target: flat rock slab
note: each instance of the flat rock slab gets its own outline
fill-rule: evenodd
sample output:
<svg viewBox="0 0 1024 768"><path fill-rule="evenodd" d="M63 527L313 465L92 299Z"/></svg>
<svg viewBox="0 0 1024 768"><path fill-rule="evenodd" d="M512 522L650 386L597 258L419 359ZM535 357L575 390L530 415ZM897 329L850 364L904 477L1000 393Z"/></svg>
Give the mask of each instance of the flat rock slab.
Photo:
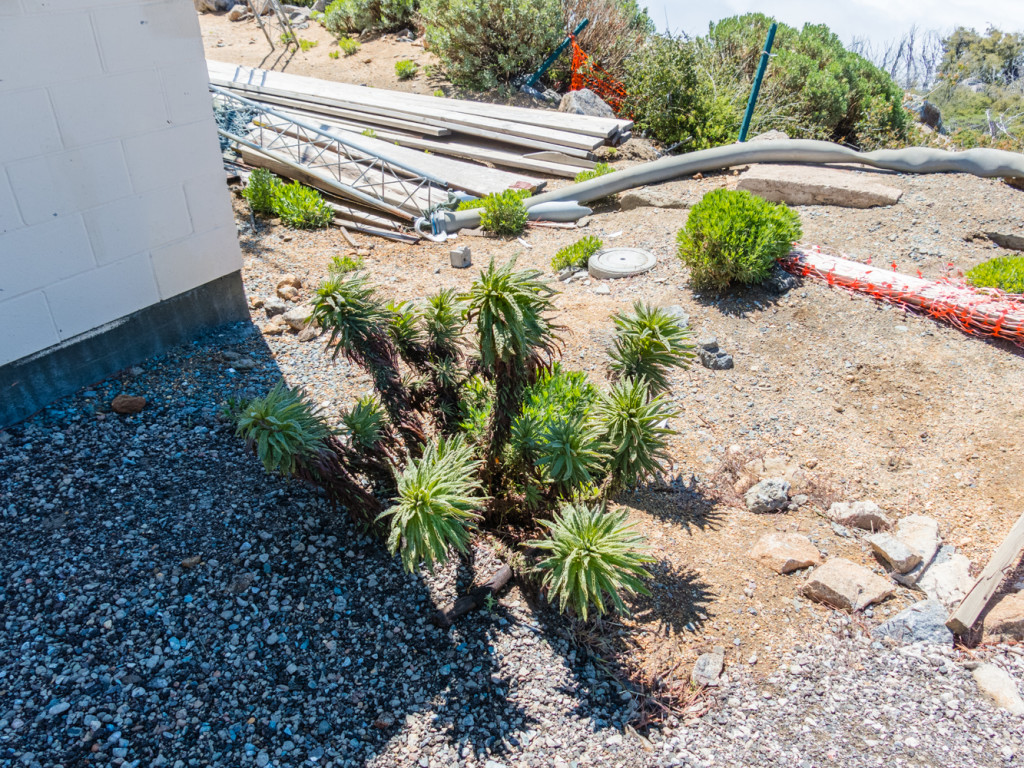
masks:
<svg viewBox="0 0 1024 768"><path fill-rule="evenodd" d="M919 578L916 586L923 591L931 598L940 602L951 612L957 606L974 584L969 572L970 562L966 556L956 553L953 546L943 546Z"/></svg>
<svg viewBox="0 0 1024 768"><path fill-rule="evenodd" d="M894 578L900 583L909 587L915 586L927 567L934 558L938 550L940 542L938 523L934 519L920 515L911 515L899 520L895 532L895 537L921 556L921 563L905 574L895 574Z"/></svg>
<svg viewBox="0 0 1024 768"><path fill-rule="evenodd" d="M1017 688L1016 681L1005 671L992 663L983 663L973 670L973 676L980 691L998 707L1017 715L1024 715L1024 703Z"/></svg>
<svg viewBox="0 0 1024 768"><path fill-rule="evenodd" d="M892 525L892 520L872 501L857 501L855 502L837 502L832 504L828 511L828 515L834 523L849 527L872 531L881 531L888 530Z"/></svg>
<svg viewBox="0 0 1024 768"><path fill-rule="evenodd" d="M911 570L921 563L921 556L904 543L887 533L877 533L866 538L867 542L878 556L895 571L902 574Z"/></svg>
<svg viewBox="0 0 1024 768"><path fill-rule="evenodd" d="M947 611L941 603L931 599L927 599L916 603L874 629L871 634L877 639L891 638L901 643L922 643L952 646L954 635L945 625Z"/></svg>
<svg viewBox="0 0 1024 768"><path fill-rule="evenodd" d="M784 509L789 501L790 483L782 478L769 478L758 483L749 489L744 496L745 503L749 511L759 514L778 511Z"/></svg>
<svg viewBox="0 0 1024 768"><path fill-rule="evenodd" d="M807 597L846 611L858 611L893 594L894 588L888 580L880 577L868 569L844 558L833 558L812 573L802 590L803 594Z"/></svg>
<svg viewBox="0 0 1024 768"><path fill-rule="evenodd" d="M751 558L771 568L780 574L786 574L793 571L821 564L822 559L819 551L806 536L795 533L771 533L760 538L749 554Z"/></svg>
<svg viewBox="0 0 1024 768"><path fill-rule="evenodd" d="M1024 592L1019 592L1004 595L998 598L983 620L983 643L996 642L1019 641L1024 640Z"/></svg>
<svg viewBox="0 0 1024 768"><path fill-rule="evenodd" d="M674 195L664 190L653 188L642 188L622 193L619 197L620 210L626 211L644 207L650 207L668 209L680 209L692 207L696 201L692 195Z"/></svg>
<svg viewBox="0 0 1024 768"><path fill-rule="evenodd" d="M866 174L851 171L798 165L778 165L765 164L753 166L738 178L737 189L748 191L770 201L786 203L790 205L829 205L842 207L859 208L894 205L901 198L902 190L882 183Z"/></svg>

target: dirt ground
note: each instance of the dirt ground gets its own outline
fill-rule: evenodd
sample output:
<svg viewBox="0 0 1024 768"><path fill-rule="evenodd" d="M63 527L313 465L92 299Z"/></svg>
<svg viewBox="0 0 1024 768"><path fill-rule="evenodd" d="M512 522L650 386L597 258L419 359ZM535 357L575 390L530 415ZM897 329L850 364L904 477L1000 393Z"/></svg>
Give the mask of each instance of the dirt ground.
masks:
<svg viewBox="0 0 1024 768"><path fill-rule="evenodd" d="M894 518L920 512L938 519L944 541L955 545L981 569L1024 507L1024 353L1012 345L970 337L953 328L807 279L788 290L758 289L716 297L694 293L675 253L674 236L686 219L685 209L640 208L625 212L612 205L593 214L584 230L530 229L521 242L461 235L451 244L402 245L357 235L369 272L387 299L416 299L445 287L466 288L491 257L550 272L554 251L588 233L609 244L647 248L658 256L657 267L640 277L606 282L610 295L594 294L599 281L577 280L559 286L559 321L568 327L563 360L603 381L613 313L628 310L635 301L683 307L697 338L713 335L737 363L732 371L709 371L697 364L673 377L671 392L679 410L672 450L676 482L618 496L614 502L628 509L658 556L652 597L635 601L633 618L623 621L637 642L637 661L654 669L688 668L698 653L716 644L728 647L727 664L754 664L767 670L784 651L829 628L830 611L799 598L802 575L778 576L746 555L760 536L774 530L802 530L828 556L841 556L881 570L860 537L839 535L822 516L830 501L873 500ZM959 175L918 176L871 172L904 192L898 204L885 208L799 207L806 243L935 278L963 271L1001 252L977 233L990 222L1024 219L1024 193L998 181ZM303 234L264 222L257 233L249 231L247 208L236 199L250 301L271 296L282 273L299 275L307 298L333 256L351 251L337 230ZM384 40L367 43L353 59L329 60L324 31L316 25L299 35L322 42L287 71L430 93L429 83L394 81L393 64L413 47ZM740 465L756 456L775 457L799 472L795 492L812 498L798 510L774 516L747 513L721 467ZM291 383L309 386L329 381L331 407L344 408L370 387L368 379L331 368L319 342L304 343L287 334L266 338ZM208 57L252 64L262 56L258 28L209 15L201 17ZM736 184L732 172L660 185L669 195L696 200L710 189ZM900 587L895 596L854 620L875 625L920 598ZM456 244L471 246L474 269L451 269L447 251ZM253 322L266 323L261 310L253 309Z"/></svg>

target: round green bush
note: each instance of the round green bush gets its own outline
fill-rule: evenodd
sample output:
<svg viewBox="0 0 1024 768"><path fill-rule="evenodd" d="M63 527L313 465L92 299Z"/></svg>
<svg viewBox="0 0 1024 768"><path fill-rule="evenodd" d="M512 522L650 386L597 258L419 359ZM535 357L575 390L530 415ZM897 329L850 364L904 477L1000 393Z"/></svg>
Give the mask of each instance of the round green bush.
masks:
<svg viewBox="0 0 1024 768"><path fill-rule="evenodd" d="M802 232L798 214L783 204L768 202L748 192L736 190L719 189L706 194L690 212L686 225L677 235L678 255L691 272L691 282L694 290L710 289L720 291L735 283L744 284L760 283L769 276L776 261L788 252L793 242L801 237Z"/></svg>
<svg viewBox="0 0 1024 768"><path fill-rule="evenodd" d="M335 0L326 7L322 20L323 26L332 34L339 38L349 32L361 32L366 30L387 31L397 30L410 25L415 6L415 0Z"/></svg>
<svg viewBox="0 0 1024 768"><path fill-rule="evenodd" d="M502 192L489 194L484 198L480 216L481 226L486 230L501 236L518 236L523 232L528 218L528 212L525 206L523 196L516 190L509 189Z"/></svg>
<svg viewBox="0 0 1024 768"><path fill-rule="evenodd" d="M333 219L333 209L326 203L318 192L295 181L290 184L282 184L275 188L274 195L273 210L285 224L298 229L313 229L326 227Z"/></svg>
<svg viewBox="0 0 1024 768"><path fill-rule="evenodd" d="M992 287L1013 294L1024 294L1024 256L1006 255L989 260L976 266L966 273L966 278L969 283L977 287Z"/></svg>

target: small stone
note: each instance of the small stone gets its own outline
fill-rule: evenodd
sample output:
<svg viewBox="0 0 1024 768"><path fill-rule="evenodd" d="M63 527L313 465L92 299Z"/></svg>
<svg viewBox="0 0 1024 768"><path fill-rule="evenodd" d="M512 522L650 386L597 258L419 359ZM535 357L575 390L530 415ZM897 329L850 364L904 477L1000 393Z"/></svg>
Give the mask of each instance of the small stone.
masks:
<svg viewBox="0 0 1024 768"><path fill-rule="evenodd" d="M806 536L795 533L772 533L761 537L748 554L751 558L771 568L780 574L786 574L793 571L822 564L822 559L819 551Z"/></svg>
<svg viewBox="0 0 1024 768"><path fill-rule="evenodd" d="M890 582L878 576L868 569L843 558L834 558L813 571L801 592L807 597L846 611L859 611L892 595L894 590Z"/></svg>
<svg viewBox="0 0 1024 768"><path fill-rule="evenodd" d="M699 360L704 367L711 370L731 370L734 366L734 359L731 355L721 350L715 352L711 352L705 349L698 349L697 351Z"/></svg>
<svg viewBox="0 0 1024 768"><path fill-rule="evenodd" d="M832 521L844 526L873 531L887 530L892 526L892 522L873 501L857 501L855 502L839 502L833 503L828 511L828 515Z"/></svg>
<svg viewBox="0 0 1024 768"><path fill-rule="evenodd" d="M298 295L298 290L293 286L285 284L277 287L276 292L277 296L282 299L288 301L294 300Z"/></svg>
<svg viewBox="0 0 1024 768"><path fill-rule="evenodd" d="M713 652L701 654L695 663L691 675L691 680L694 685L701 686L716 686L724 667L724 652L717 649Z"/></svg>
<svg viewBox="0 0 1024 768"><path fill-rule="evenodd" d="M701 338L698 342L699 348L710 352L717 352L719 348L717 337L712 336Z"/></svg>
<svg viewBox="0 0 1024 768"><path fill-rule="evenodd" d="M1000 596L995 601L992 607L984 617L982 643L994 643L1024 640L1024 591Z"/></svg>
<svg viewBox="0 0 1024 768"><path fill-rule="evenodd" d="M71 704L66 702L62 702L52 706L48 709L47 714L50 717L54 717L64 713L71 708Z"/></svg>
<svg viewBox="0 0 1024 768"><path fill-rule="evenodd" d="M198 565L202 562L202 556L200 555L190 557L186 558L181 561L181 566L187 569L191 569Z"/></svg>
<svg viewBox="0 0 1024 768"><path fill-rule="evenodd" d="M921 556L895 537L887 533L880 533L869 536L866 540L876 554L894 570L901 574L910 571L921 562Z"/></svg>
<svg viewBox="0 0 1024 768"><path fill-rule="evenodd" d="M758 483L749 489L743 497L748 510L756 514L762 514L781 510L787 505L789 498L790 483L782 478L769 478Z"/></svg>
<svg viewBox="0 0 1024 768"><path fill-rule="evenodd" d="M395 717L389 712L383 712L378 715L373 724L377 729L384 730L390 728L395 724Z"/></svg>
<svg viewBox="0 0 1024 768"><path fill-rule="evenodd" d="M895 534L896 538L918 553L922 559L919 565L905 574L893 574L896 580L905 586L912 587L918 582L925 570L937 553L940 541L938 523L934 519L919 515L910 515L900 520L897 524Z"/></svg>
<svg viewBox="0 0 1024 768"><path fill-rule="evenodd" d="M248 14L248 7L243 4L235 4L228 13L228 19L231 21L242 21Z"/></svg>
<svg viewBox="0 0 1024 768"><path fill-rule="evenodd" d="M1015 715L1024 715L1024 703L1018 691L1016 683L1008 673L996 665L989 663L982 663L975 668L972 673L979 690L998 707L1006 710Z"/></svg>
<svg viewBox="0 0 1024 768"><path fill-rule="evenodd" d="M469 246L461 246L450 251L450 262L452 267L461 269L470 267L472 263L471 254L471 250Z"/></svg>
<svg viewBox="0 0 1024 768"><path fill-rule="evenodd" d="M263 307L268 319L283 314L291 309L290 305L286 303L282 300L277 298L273 298L264 300Z"/></svg>
<svg viewBox="0 0 1024 768"><path fill-rule="evenodd" d="M277 644L279 640L279 635L277 631L272 631L266 635L265 641L267 645L272 646Z"/></svg>
<svg viewBox="0 0 1024 768"><path fill-rule="evenodd" d="M319 328L314 326L307 326L298 333L297 339L301 342L307 342L315 340L320 336L321 332Z"/></svg>
<svg viewBox="0 0 1024 768"><path fill-rule="evenodd" d="M286 286L292 287L298 289L302 288L302 281L298 276L289 273L282 276L277 284L277 288L279 289Z"/></svg>
<svg viewBox="0 0 1024 768"><path fill-rule="evenodd" d="M132 415L137 414L143 410L147 403L146 398L142 396L137 396L120 394L115 397L111 404L112 410L116 413L124 415Z"/></svg>
<svg viewBox="0 0 1024 768"><path fill-rule="evenodd" d="M953 641L953 634L946 626L947 612L941 603L928 598L912 605L877 627L872 632L872 636L879 639L890 638L902 643L921 643L951 646Z"/></svg>
<svg viewBox="0 0 1024 768"><path fill-rule="evenodd" d="M593 293L599 295L609 295L611 292L609 286L605 284L600 284L593 289Z"/></svg>

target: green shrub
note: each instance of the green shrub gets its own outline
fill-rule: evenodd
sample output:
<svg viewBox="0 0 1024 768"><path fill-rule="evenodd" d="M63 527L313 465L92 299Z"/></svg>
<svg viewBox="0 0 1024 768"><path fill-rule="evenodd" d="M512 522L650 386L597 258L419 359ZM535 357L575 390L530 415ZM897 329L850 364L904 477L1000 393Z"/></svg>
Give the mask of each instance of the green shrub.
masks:
<svg viewBox="0 0 1024 768"><path fill-rule="evenodd" d="M719 189L708 193L691 210L686 225L677 235L678 255L690 270L692 286L698 290L709 289L720 291L735 283L744 284L760 283L769 276L777 260L788 253L792 243L801 237L802 232L798 214L783 204L771 203L745 191Z"/></svg>
<svg viewBox="0 0 1024 768"><path fill-rule="evenodd" d="M615 172L615 169L607 163L599 162L591 169L582 171L576 175L574 179L575 183L580 183L594 179Z"/></svg>
<svg viewBox="0 0 1024 768"><path fill-rule="evenodd" d="M361 133L363 136L371 138L376 138L377 135L374 129L370 128L365 128Z"/></svg>
<svg viewBox="0 0 1024 768"><path fill-rule="evenodd" d="M435 89L433 93L433 96L441 98L444 98L446 95L444 91L445 90L438 88L440 89Z"/></svg>
<svg viewBox="0 0 1024 768"><path fill-rule="evenodd" d="M364 259L360 256L353 257L348 255L342 256L335 256L328 266L328 273L334 275L342 275L346 273L358 271L365 268Z"/></svg>
<svg viewBox="0 0 1024 768"><path fill-rule="evenodd" d="M264 397L251 400L234 415L236 434L250 445L268 472L279 472L285 475L292 475L299 465L314 458L325 450L324 442L331 433L318 414L314 405L307 400L301 391L289 389L281 380Z"/></svg>
<svg viewBox="0 0 1024 768"><path fill-rule="evenodd" d="M394 68L396 76L399 80L405 80L414 78L418 72L419 66L413 60L401 60L396 63Z"/></svg>
<svg viewBox="0 0 1024 768"><path fill-rule="evenodd" d="M322 22L325 28L332 34L339 38L350 32L362 32L368 30L387 32L400 29L410 24L415 7L415 0L334 0L326 8Z"/></svg>
<svg viewBox="0 0 1024 768"><path fill-rule="evenodd" d="M614 384L609 392L602 394L594 409L594 413L602 440L610 447L610 471L616 486L633 487L648 477L659 473L661 461L670 461L666 452L668 436L675 432L663 425L676 414L668 402L660 395L652 399L649 395L647 383L641 379L624 379Z"/></svg>
<svg viewBox="0 0 1024 768"><path fill-rule="evenodd" d="M437 55L452 82L461 86L478 89L485 89L509 82L518 76L533 71L564 37L564 27L559 0L509 0L503 3L492 0L422 0L420 11L425 23L425 38L428 48Z"/></svg>
<svg viewBox="0 0 1024 768"><path fill-rule="evenodd" d="M325 227L333 220L334 210L326 203L318 192L297 182L283 184L274 189L273 208L274 212L285 224L300 229L312 229Z"/></svg>
<svg viewBox="0 0 1024 768"><path fill-rule="evenodd" d="M336 50L334 51L330 51L328 55L330 56L328 57L335 60L340 57L340 53Z"/></svg>
<svg viewBox="0 0 1024 768"><path fill-rule="evenodd" d="M361 46L359 42L353 38L343 35L337 39L337 47L346 57L353 55L358 52Z"/></svg>
<svg viewBox="0 0 1024 768"><path fill-rule="evenodd" d="M548 537L528 544L545 551L547 555L538 565L550 600L562 611L570 609L585 621L592 606L600 616L607 612L606 600L620 612L627 611L621 594L649 594L641 579L651 578L643 565L654 560L641 550L642 538L633 533L633 525L626 523L627 512L609 513L603 507L566 504L552 521L541 521L549 530Z"/></svg>
<svg viewBox="0 0 1024 768"><path fill-rule="evenodd" d="M560 249L552 260L552 268L556 273L569 267L586 268L590 257L599 250L603 244L601 240L594 236L586 236L575 243Z"/></svg>
<svg viewBox="0 0 1024 768"><path fill-rule="evenodd" d="M524 197L516 190L506 190L499 193L491 193L482 200L482 211L480 215L481 225L484 229L500 236L517 236L523 232L528 218L528 213L524 203Z"/></svg>
<svg viewBox="0 0 1024 768"><path fill-rule="evenodd" d="M1012 255L1005 255L985 262L976 266L966 273L966 280L974 286L996 288L1010 294L1024 294L1024 256Z"/></svg>
<svg viewBox="0 0 1024 768"><path fill-rule="evenodd" d="M635 302L633 315L616 314L611 317L616 326L616 334L610 354L612 379L632 379L642 382L651 392L660 392L669 389L668 375L672 368L686 368L695 354L690 331L665 310Z"/></svg>
<svg viewBox="0 0 1024 768"><path fill-rule="evenodd" d="M281 180L267 169L257 168L251 172L246 186L242 192L243 198L247 200L253 213L262 214L272 214L274 210L275 191L282 186Z"/></svg>
<svg viewBox="0 0 1024 768"><path fill-rule="evenodd" d="M460 440L442 440L426 447L421 458L411 460L398 480L398 492L396 503L382 514L381 518L390 518L389 549L393 555L400 550L403 566L411 573L422 562L431 570L435 564L447 561L450 546L461 552L466 552L471 528L479 517L476 512L485 502L478 476L479 462L474 459L472 449Z"/></svg>

